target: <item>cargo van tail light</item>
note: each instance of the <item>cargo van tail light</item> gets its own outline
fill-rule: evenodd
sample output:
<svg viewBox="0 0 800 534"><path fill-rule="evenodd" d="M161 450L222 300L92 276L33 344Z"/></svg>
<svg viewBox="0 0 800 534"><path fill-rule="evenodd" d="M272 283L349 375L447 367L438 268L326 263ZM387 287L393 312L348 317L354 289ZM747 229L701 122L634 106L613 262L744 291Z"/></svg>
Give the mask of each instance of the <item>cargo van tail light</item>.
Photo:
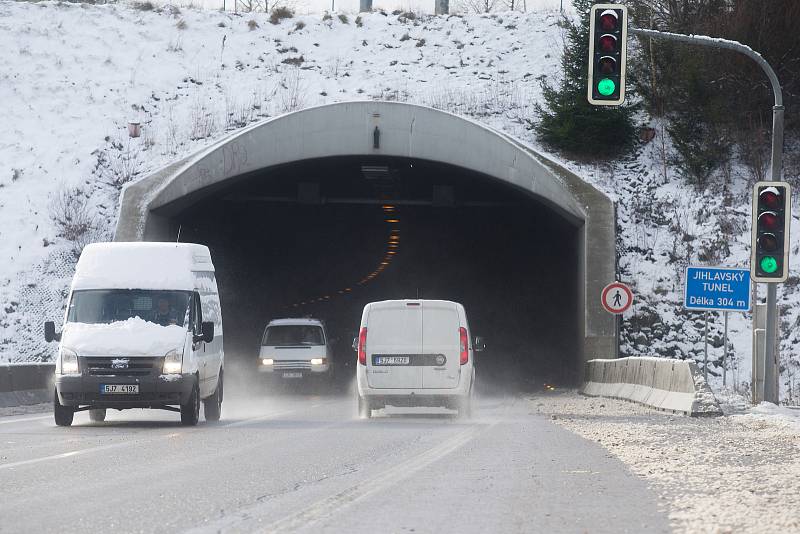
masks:
<svg viewBox="0 0 800 534"><path fill-rule="evenodd" d="M459 327L460 343L460 364L463 365L468 363L468 338L466 329L463 327Z"/></svg>
<svg viewBox="0 0 800 534"><path fill-rule="evenodd" d="M362 365L366 365L366 349L367 331L367 327L362 327L359 334L358 351L358 362Z"/></svg>

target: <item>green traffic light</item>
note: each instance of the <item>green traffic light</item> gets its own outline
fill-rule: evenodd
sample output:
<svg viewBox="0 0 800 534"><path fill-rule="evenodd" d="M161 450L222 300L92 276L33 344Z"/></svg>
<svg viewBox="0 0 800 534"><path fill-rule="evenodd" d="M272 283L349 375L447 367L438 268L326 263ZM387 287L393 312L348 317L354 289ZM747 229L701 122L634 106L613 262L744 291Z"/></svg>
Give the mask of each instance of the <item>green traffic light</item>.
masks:
<svg viewBox="0 0 800 534"><path fill-rule="evenodd" d="M611 96L615 92L616 86L613 80L606 78L599 80L597 87L598 92L604 96Z"/></svg>
<svg viewBox="0 0 800 534"><path fill-rule="evenodd" d="M771 274L777 271L778 267L778 262L774 257L770 256L764 256L760 261L760 266L762 271L768 274Z"/></svg>

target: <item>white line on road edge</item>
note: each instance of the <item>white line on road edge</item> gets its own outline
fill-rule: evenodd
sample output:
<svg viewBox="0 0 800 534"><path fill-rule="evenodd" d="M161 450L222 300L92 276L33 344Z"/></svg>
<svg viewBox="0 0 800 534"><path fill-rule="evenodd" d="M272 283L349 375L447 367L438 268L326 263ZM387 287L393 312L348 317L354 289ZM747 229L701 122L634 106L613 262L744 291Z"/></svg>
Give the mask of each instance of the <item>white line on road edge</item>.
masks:
<svg viewBox="0 0 800 534"><path fill-rule="evenodd" d="M101 451L111 449L154 442L163 439L167 439L177 437L189 433L194 433L201 430L204 427L195 427L189 432L184 432L178 433L172 432L168 434L140 441L128 441L121 443L105 445L61 453L44 457L36 458L3 464L0 464L0 470L18 467L43 462L71 458L77 456ZM232 427L241 426L298 411L298 409L271 413L253 418L246 419L229 424L217 425L220 427ZM52 416L45 416L31 419L37 419L48 418Z"/></svg>
<svg viewBox="0 0 800 534"><path fill-rule="evenodd" d="M12 468L27 465L46 461L64 459L86 454L130 445L130 442L125 442L77 450L44 457L14 462L0 465L0 470Z"/></svg>
<svg viewBox="0 0 800 534"><path fill-rule="evenodd" d="M39 420L48 419L52 418L52 415L46 415L44 416L32 417L2 421L0 421L0 425L5 424L9 424Z"/></svg>

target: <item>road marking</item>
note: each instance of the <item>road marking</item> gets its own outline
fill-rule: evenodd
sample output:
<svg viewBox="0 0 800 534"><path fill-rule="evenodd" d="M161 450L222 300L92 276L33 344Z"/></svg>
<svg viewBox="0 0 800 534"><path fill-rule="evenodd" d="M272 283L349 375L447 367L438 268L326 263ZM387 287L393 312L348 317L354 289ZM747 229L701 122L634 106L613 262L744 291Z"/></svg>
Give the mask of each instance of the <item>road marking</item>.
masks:
<svg viewBox="0 0 800 534"><path fill-rule="evenodd" d="M62 453L45 457L31 459L4 464L0 465L0 470L49 461L70 458L81 455L130 445L133 443L126 442L95 447Z"/></svg>
<svg viewBox="0 0 800 534"><path fill-rule="evenodd" d="M4 421L0 421L0 425L4 424L8 424L24 422L47 419L52 418L52 415L47 415L45 416L31 417L27 418L17 419Z"/></svg>
<svg viewBox="0 0 800 534"><path fill-rule="evenodd" d="M190 430L178 433L174 432L167 434L140 441L128 441L121 443L112 444L70 451L53 455L14 462L4 464L0 464L0 470L8 469L23 466L44 462L65 459L106 450L134 445L140 445L150 443L164 439L168 439L187 434L193 434L202 430L205 426L201 427L194 427ZM230 427L241 426L299 411L298 409L277 412L246 419L225 425L214 425L220 427ZM49 416L30 418L30 420L48 418ZM330 404L336 401L332 402L323 404Z"/></svg>

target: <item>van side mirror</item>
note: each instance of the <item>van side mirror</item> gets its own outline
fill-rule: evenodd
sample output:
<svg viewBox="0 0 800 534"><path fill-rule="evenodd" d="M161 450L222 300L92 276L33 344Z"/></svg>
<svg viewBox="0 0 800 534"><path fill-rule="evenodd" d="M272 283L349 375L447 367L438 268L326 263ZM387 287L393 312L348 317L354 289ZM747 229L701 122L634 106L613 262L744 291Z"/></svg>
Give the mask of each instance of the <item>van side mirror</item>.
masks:
<svg viewBox="0 0 800 534"><path fill-rule="evenodd" d="M48 321L44 323L44 335L46 342L60 341L61 337L61 334L56 332L55 325L53 321Z"/></svg>
<svg viewBox="0 0 800 534"><path fill-rule="evenodd" d="M202 332L200 336L195 336L195 341L202 341L207 343L211 343L214 338L214 323L210 321L202 322L201 328Z"/></svg>
<svg viewBox="0 0 800 534"><path fill-rule="evenodd" d="M473 350L477 352L481 352L485 350L486 348L485 340L484 338L480 336L476 336L474 342L473 346Z"/></svg>

